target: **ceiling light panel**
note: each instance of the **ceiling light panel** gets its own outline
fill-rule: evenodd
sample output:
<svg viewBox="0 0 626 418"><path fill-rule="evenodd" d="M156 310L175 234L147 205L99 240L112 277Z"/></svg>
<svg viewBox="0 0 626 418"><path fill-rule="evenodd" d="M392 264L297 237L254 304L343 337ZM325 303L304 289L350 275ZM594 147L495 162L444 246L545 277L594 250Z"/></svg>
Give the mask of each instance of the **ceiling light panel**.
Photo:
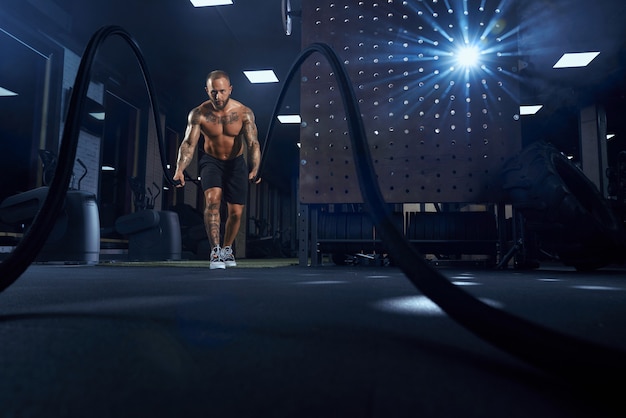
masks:
<svg viewBox="0 0 626 418"><path fill-rule="evenodd" d="M244 71L244 74L248 79L251 83L274 83L279 81L273 70L255 70L251 71Z"/></svg>
<svg viewBox="0 0 626 418"><path fill-rule="evenodd" d="M90 116L97 120L101 121L105 120L105 112L91 112L93 113L89 113Z"/></svg>
<svg viewBox="0 0 626 418"><path fill-rule="evenodd" d="M277 118L281 123L286 124L299 124L301 123L301 119L300 115L278 115Z"/></svg>
<svg viewBox="0 0 626 418"><path fill-rule="evenodd" d="M566 53L554 64L553 68L567 68L584 67L590 64L592 60L596 58L601 52L581 52L579 53Z"/></svg>
<svg viewBox="0 0 626 418"><path fill-rule="evenodd" d="M205 7L212 6L229 5L233 4L232 0L190 0L194 7Z"/></svg>
<svg viewBox="0 0 626 418"><path fill-rule="evenodd" d="M543 106L544 105L523 105L521 106L520 107L520 115L524 116L525 115L533 115L537 113Z"/></svg>
<svg viewBox="0 0 626 418"><path fill-rule="evenodd" d="M17 96L18 94L10 90L0 87L0 97Z"/></svg>

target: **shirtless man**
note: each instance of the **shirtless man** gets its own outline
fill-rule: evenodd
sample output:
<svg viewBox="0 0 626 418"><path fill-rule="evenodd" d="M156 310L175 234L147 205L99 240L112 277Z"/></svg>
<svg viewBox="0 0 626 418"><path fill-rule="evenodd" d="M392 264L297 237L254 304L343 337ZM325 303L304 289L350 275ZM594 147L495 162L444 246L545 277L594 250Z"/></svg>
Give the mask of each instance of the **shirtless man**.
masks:
<svg viewBox="0 0 626 418"><path fill-rule="evenodd" d="M217 70L208 74L205 88L210 99L190 111L185 135L179 149L176 170L173 179L180 182L177 187L185 186L184 171L192 160L200 135L204 136L204 153L199 160L201 181L205 198L204 223L211 248L210 269L222 269L236 266L232 246L240 226L242 214L247 197L247 182L259 184L260 180L257 176L261 158L257 129L253 112L240 102L230 98L232 90L228 74L223 71ZM220 243L220 205L223 195L227 204L228 214L225 226L223 247ZM246 142L248 153L247 165L243 155L243 141Z"/></svg>

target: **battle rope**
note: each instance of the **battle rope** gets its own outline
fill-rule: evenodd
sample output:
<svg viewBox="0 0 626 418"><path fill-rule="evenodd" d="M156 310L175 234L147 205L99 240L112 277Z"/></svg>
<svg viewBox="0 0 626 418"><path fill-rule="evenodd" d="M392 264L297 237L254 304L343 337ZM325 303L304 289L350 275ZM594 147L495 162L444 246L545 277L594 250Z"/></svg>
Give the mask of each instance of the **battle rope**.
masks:
<svg viewBox="0 0 626 418"><path fill-rule="evenodd" d="M587 382L619 391L624 388L626 352L602 346L549 329L485 304L453 284L424 261L423 257L395 227L378 185L358 104L348 76L339 58L327 44L316 43L304 49L291 67L274 109L264 147L264 155L274 128L275 118L286 93L286 88L300 66L312 53L319 52L328 60L337 79L344 105L361 192L374 222L381 233L386 247L395 255L394 260L417 289L432 300L453 319L490 343L544 370L577 382ZM146 65L137 43L125 30L117 26L106 26L93 35L81 60L71 97L60 149L58 164L46 198L31 226L15 249L0 266L0 292L11 285L29 266L45 243L63 204L71 176L71 169L75 156L83 104L85 100L92 63L99 47L105 39L112 35L119 35L131 46L140 64L152 106L159 141L163 170L167 173L162 132L159 122L158 107Z"/></svg>
<svg viewBox="0 0 626 418"><path fill-rule="evenodd" d="M149 75L147 65L136 41L126 30L118 26L105 26L98 30L91 38L81 59L72 93L70 99L68 111L63 132L56 170L45 199L41 207L30 226L19 243L9 256L0 265L0 291L4 290L17 280L20 276L33 261L43 246L53 227L63 205L71 177L73 164L76 154L82 111L85 102L90 79L92 65L100 46L109 36L118 35L124 39L132 49L139 63L148 92L156 128L163 172L168 173L165 155L165 147L159 113L159 108L152 81ZM169 182L174 185L170 175L165 175Z"/></svg>
<svg viewBox="0 0 626 418"><path fill-rule="evenodd" d="M384 243L389 252L394 255L394 261L418 290L433 301L453 319L488 342L544 370L566 379L612 389L623 388L626 377L626 352L603 346L555 331L485 304L452 283L426 262L423 257L396 228L380 190L369 149L361 115L351 82L341 61L329 45L316 42L303 50L293 64L286 78L273 113L264 147L264 156L275 124L275 118L279 111L288 86L300 65L313 53L318 52L328 60L336 78L343 101L358 177L360 190L378 231L382 233Z"/></svg>

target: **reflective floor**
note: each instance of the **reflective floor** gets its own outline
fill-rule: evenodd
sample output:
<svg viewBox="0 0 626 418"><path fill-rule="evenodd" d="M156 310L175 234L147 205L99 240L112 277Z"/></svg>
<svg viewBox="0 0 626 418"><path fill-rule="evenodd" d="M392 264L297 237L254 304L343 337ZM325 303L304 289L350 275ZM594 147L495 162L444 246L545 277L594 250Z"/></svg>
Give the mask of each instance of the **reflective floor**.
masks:
<svg viewBox="0 0 626 418"><path fill-rule="evenodd" d="M238 268L211 271L203 263L105 264L94 266L33 265L12 286L0 294L0 416L129 417L167 417L250 416L269 417L569 417L612 416L609 403L586 394L488 344L448 318L436 305L420 294L398 269L391 267L335 266L301 267L284 260L275 262L242 260ZM626 350L626 269L619 265L583 274L561 265L548 265L532 271L500 270L449 266L437 268L452 282L491 305L533 321L585 339Z"/></svg>

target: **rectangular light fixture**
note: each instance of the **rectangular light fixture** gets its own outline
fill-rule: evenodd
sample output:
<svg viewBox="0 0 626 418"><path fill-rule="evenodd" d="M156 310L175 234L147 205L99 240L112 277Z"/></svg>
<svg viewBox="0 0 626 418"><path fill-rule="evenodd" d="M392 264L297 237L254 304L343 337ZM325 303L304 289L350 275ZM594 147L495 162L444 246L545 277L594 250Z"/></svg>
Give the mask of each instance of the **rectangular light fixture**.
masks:
<svg viewBox="0 0 626 418"><path fill-rule="evenodd" d="M233 4L232 0L190 0L194 7L203 7L212 6L229 5Z"/></svg>
<svg viewBox="0 0 626 418"><path fill-rule="evenodd" d="M543 106L544 105L523 105L521 106L520 107L520 115L533 115L537 113Z"/></svg>
<svg viewBox="0 0 626 418"><path fill-rule="evenodd" d="M565 68L584 67L588 65L592 60L600 54L600 52L583 52L579 53L566 53L554 64L553 68Z"/></svg>
<svg viewBox="0 0 626 418"><path fill-rule="evenodd" d="M301 119L300 115L278 115L277 118L282 124L299 124L301 123Z"/></svg>
<svg viewBox="0 0 626 418"><path fill-rule="evenodd" d="M273 70L257 70L253 71L244 71L245 76L248 78L251 83L274 83L279 81Z"/></svg>
<svg viewBox="0 0 626 418"><path fill-rule="evenodd" d="M4 97L15 96L19 94L9 90L2 87L0 87L0 97Z"/></svg>

